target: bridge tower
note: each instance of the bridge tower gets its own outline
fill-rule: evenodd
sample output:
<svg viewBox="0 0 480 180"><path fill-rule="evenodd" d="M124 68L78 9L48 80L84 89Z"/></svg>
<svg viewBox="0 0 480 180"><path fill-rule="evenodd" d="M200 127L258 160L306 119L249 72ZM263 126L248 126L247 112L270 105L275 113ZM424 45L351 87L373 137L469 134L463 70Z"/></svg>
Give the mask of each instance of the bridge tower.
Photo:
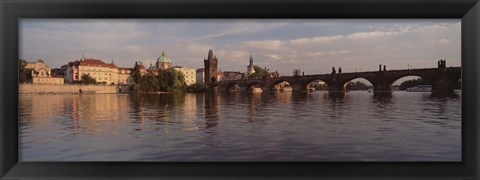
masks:
<svg viewBox="0 0 480 180"><path fill-rule="evenodd" d="M206 85L210 85L212 83L216 82L217 78L217 69L218 61L217 57L213 55L213 51L211 50L209 50L207 59L204 59L204 67L205 79L205 83Z"/></svg>
<svg viewBox="0 0 480 180"><path fill-rule="evenodd" d="M453 93L454 91L455 85L457 82L461 77L461 70L459 69L451 68L447 68L446 65L446 60L439 60L438 63L438 67L435 76L432 76L430 80L432 85L432 93L436 94L439 93Z"/></svg>

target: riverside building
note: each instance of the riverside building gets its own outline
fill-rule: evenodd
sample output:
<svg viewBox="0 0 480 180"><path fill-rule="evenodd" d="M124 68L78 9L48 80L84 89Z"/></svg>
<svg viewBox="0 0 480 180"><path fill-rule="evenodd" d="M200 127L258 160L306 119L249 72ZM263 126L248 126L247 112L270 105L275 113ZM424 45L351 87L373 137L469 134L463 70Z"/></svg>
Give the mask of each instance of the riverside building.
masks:
<svg viewBox="0 0 480 180"><path fill-rule="evenodd" d="M185 83L189 86L196 83L196 69L189 68L181 66L175 66L174 69L178 71L179 71L184 74L185 79Z"/></svg>
<svg viewBox="0 0 480 180"><path fill-rule="evenodd" d="M112 63L106 63L98 59L88 58L83 57L79 60L73 61L74 62L69 62L65 73L65 81L70 83L81 80L83 75L89 75L93 78L98 82L103 82L107 84L117 84L119 81L119 77L118 68Z"/></svg>
<svg viewBox="0 0 480 180"><path fill-rule="evenodd" d="M26 66L24 67L27 69L31 69L32 77L32 83L37 84L62 84L64 83L64 79L62 76L58 75L54 75L51 73L51 69L48 65L44 63L44 61L40 59L35 62L28 62Z"/></svg>

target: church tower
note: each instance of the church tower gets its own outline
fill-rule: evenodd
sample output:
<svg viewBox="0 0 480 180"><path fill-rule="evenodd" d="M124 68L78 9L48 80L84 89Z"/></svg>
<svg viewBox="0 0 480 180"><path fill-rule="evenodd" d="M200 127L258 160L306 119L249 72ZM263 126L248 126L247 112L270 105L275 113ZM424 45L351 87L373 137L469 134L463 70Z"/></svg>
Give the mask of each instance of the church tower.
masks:
<svg viewBox="0 0 480 180"><path fill-rule="evenodd" d="M205 80L205 84L209 85L209 84L217 81L217 71L218 59L213 55L213 51L211 50L209 50L207 59L204 59L204 66Z"/></svg>
<svg viewBox="0 0 480 180"><path fill-rule="evenodd" d="M249 65L247 67L247 74L246 72L247 76L248 76L254 73L255 73L255 71L253 67L253 60L252 55L250 56Z"/></svg>

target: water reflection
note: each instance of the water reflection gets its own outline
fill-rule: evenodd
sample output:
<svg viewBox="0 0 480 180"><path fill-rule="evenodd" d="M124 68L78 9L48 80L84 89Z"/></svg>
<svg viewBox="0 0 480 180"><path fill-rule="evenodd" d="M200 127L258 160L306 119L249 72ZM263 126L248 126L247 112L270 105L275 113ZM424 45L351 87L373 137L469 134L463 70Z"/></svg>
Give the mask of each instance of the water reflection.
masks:
<svg viewBox="0 0 480 180"><path fill-rule="evenodd" d="M205 121L206 127L207 129L218 125L219 118L218 113L218 96L214 94L203 94L205 98L205 115L206 123Z"/></svg>
<svg viewBox="0 0 480 180"><path fill-rule="evenodd" d="M207 94L145 94L123 95L112 94L102 95L21 95L19 103L19 140L22 160L150 160L161 161L178 160L182 161L197 160L205 161L216 160L231 160L264 161L287 160L349 161L364 160L394 161L411 160L456 161L461 159L461 95L451 96L433 96L428 93L395 92L389 95L381 95L359 91L337 94L319 91L310 93L280 92L248 93L238 92Z"/></svg>

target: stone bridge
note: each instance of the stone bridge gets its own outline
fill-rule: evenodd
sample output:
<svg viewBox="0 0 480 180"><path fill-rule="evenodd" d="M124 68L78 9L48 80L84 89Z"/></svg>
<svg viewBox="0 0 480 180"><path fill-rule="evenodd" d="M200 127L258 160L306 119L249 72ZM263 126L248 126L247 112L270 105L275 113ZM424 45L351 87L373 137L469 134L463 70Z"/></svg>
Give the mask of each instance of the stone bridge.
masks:
<svg viewBox="0 0 480 180"><path fill-rule="evenodd" d="M352 80L358 78L362 78L368 80L373 86L374 92L391 92L392 90L391 85L398 79L408 76L418 76L429 82L432 86L432 93L453 93L454 86L461 78L461 67L439 67L437 68L413 69L397 70L379 71L342 73L322 74L298 76L288 76L268 78L246 79L223 81L212 83L209 87L213 90L219 90L223 91L232 90L236 87L240 87L240 90L251 90L252 87L260 88L264 91L274 91L276 85L282 82L288 82L294 91L307 91L308 84L317 80L321 80L327 84L330 92L345 92L347 84Z"/></svg>

